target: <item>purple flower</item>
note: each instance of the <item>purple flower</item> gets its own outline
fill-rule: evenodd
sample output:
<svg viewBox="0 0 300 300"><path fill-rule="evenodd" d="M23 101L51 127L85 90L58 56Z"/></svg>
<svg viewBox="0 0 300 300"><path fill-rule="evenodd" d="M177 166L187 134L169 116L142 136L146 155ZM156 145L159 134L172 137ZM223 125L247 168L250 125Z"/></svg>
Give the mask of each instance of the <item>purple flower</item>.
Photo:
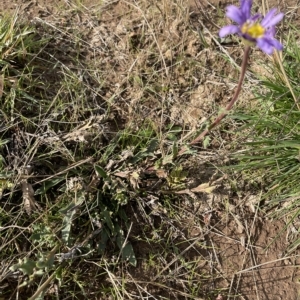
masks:
<svg viewBox="0 0 300 300"><path fill-rule="evenodd" d="M281 21L284 16L283 12L276 15L277 9L275 8L271 9L264 18L259 14L251 15L252 0L240 0L240 8L230 4L227 8L226 16L239 25L229 25L224 27L220 30L219 35L222 38L230 34L237 34L246 40L257 45L262 51L268 54L272 54L274 48L278 50L282 50L283 48L282 44L274 37L276 32L275 27L276 24Z"/></svg>

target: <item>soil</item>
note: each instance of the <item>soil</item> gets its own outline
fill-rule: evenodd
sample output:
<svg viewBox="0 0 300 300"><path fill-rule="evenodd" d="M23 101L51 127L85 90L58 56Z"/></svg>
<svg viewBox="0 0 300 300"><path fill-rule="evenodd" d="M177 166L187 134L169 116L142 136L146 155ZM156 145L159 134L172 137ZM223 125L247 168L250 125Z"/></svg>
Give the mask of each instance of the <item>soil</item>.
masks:
<svg viewBox="0 0 300 300"><path fill-rule="evenodd" d="M268 220L252 209L251 203L259 201L250 193L241 200L226 189L221 189L205 197L196 196L196 203L185 202L180 205L187 223L180 225L188 240L199 237L199 241L205 242L210 250L203 250L201 254L206 258L211 256L213 263L210 267L205 263L200 267L207 272L212 269L216 279L210 283L213 289L220 289L219 299L297 300L299 293L299 271L297 266L300 262L294 256L288 257L286 251L289 240L284 234L279 235L280 231L286 225L285 220ZM146 51L134 61L124 56L128 50L127 38L130 34L132 44L137 48L146 47L147 43L143 36L135 15L128 13L131 1L110 1L101 12L97 11L99 0L88 0L78 1L82 5L79 13L72 1L58 0L36 0L32 1L20 0L1 0L0 5L0 12L17 13L23 18L34 22L45 22L63 30L75 24L87 28L86 38L93 49L101 49L104 43L106 48L104 52L89 52L86 59L94 59L98 55L105 63L99 63L99 68L110 70L108 79L110 82L105 83L103 97L109 99L112 95L119 94L119 118L125 122L151 114L158 123L163 116L155 114L160 99L155 102L143 102L141 106L135 105L142 95L138 79L133 89L129 90L123 81L131 65L139 71L150 57ZM197 57L198 61L205 62L205 68L199 67L197 74L189 74L189 65L175 69L173 74L161 75L179 84L180 92L173 91L173 98L165 113L168 120L194 130L199 126L199 120L204 119L214 113L217 105L227 104L238 75L236 70L220 59L216 45L210 35L205 32L205 38L210 48L204 51L197 34L185 33L183 40L180 35L187 30L184 24L176 24L176 20L170 20L170 39L179 41L190 57ZM188 0L191 19L186 26L199 27L199 17L210 32L217 34L218 29L215 25L221 18L218 11L233 1L203 0L196 5L193 0ZM155 278L156 274L147 274L142 265L142 259L147 257L148 251L147 246L137 241L134 243L140 263L137 268L129 269L132 280L145 282ZM269 7L279 7L288 13L289 20L299 25L300 15L297 0L269 0ZM193 160L188 160L190 175L194 186L205 180L197 164L197 170L193 170ZM161 50L168 59L164 63L168 64L173 60L177 50L168 51L168 44L163 40L157 40ZM238 47L227 48L239 66L244 51ZM225 217L224 209L226 200L230 205L229 212L230 218ZM190 250L185 259L193 260L197 255ZM162 97L172 97L172 93L167 94L161 89L155 92L162 93ZM245 89L242 99L247 100L251 95ZM138 236L140 228L133 228L132 235ZM153 287L153 294L160 296L158 288ZM222 146L216 137L215 149ZM154 26L158 26L155 20L148 19ZM246 209L240 209L241 205L248 205ZM123 110L129 102L130 109ZM204 161L200 154L196 159ZM118 41L113 39L114 34L118 36ZM223 74L222 79L215 74ZM171 299L173 295L163 295ZM166 72L163 68L157 72Z"/></svg>

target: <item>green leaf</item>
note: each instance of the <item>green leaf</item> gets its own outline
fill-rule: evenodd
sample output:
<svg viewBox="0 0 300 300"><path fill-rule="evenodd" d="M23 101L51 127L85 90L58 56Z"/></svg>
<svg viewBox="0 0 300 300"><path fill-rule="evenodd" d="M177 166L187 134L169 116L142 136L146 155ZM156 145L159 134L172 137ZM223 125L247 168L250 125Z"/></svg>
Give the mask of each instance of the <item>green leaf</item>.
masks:
<svg viewBox="0 0 300 300"><path fill-rule="evenodd" d="M45 270L44 272L43 268L39 268L41 269L35 270L34 275L39 276L43 276L45 274Z"/></svg>
<svg viewBox="0 0 300 300"><path fill-rule="evenodd" d="M35 267L36 269L36 262L30 259L26 258L24 258L24 261L20 260L19 259L19 263L14 265L11 268L10 266L10 270L15 271L19 269L23 272L24 275L32 275L34 272Z"/></svg>
<svg viewBox="0 0 300 300"><path fill-rule="evenodd" d="M71 243L69 242L71 241L70 236L71 228L73 219L76 212L75 209L71 209L73 210L69 210L65 215L63 219L62 226L62 232L61 230L62 235L62 239L67 246L70 246Z"/></svg>
<svg viewBox="0 0 300 300"><path fill-rule="evenodd" d="M151 153L152 153L156 150L157 150L159 143L158 139L152 139L149 144L147 148L146 152L150 154Z"/></svg>
<svg viewBox="0 0 300 300"><path fill-rule="evenodd" d="M169 154L171 155L167 155L163 157L162 164L164 165L173 163L173 154Z"/></svg>
<svg viewBox="0 0 300 300"><path fill-rule="evenodd" d="M167 133L166 138L172 141L176 141L178 139L177 136L178 134L182 132L182 127L180 126L172 126L168 132Z"/></svg>
<svg viewBox="0 0 300 300"><path fill-rule="evenodd" d="M132 266L136 267L137 262L133 248L130 242L128 240L124 246L125 240L124 233L122 229L121 229L119 225L116 225L117 236L116 238L117 244L121 252L121 257L123 261L128 261Z"/></svg>
<svg viewBox="0 0 300 300"><path fill-rule="evenodd" d="M73 219L76 212L76 207L81 205L84 201L85 199L85 195L84 191L80 191L77 193L76 204L75 202L71 202L68 206L60 210L61 213L65 214L62 224L62 239L69 247L71 240L70 233Z"/></svg>
<svg viewBox="0 0 300 300"><path fill-rule="evenodd" d="M121 249L122 255L122 259L128 261L132 266L136 267L137 263L137 262L133 248L130 242L126 242L128 243Z"/></svg>
<svg viewBox="0 0 300 300"><path fill-rule="evenodd" d="M13 177L14 173L15 172L2 172L4 173L0 173L0 179L8 179Z"/></svg>
<svg viewBox="0 0 300 300"><path fill-rule="evenodd" d="M65 177L58 177L46 181L42 183L42 187L38 188L35 192L35 195L44 194L51 188L55 186L61 182L65 180Z"/></svg>
<svg viewBox="0 0 300 300"><path fill-rule="evenodd" d="M174 140L172 148L172 152L173 158L177 156L178 152L178 146L176 142Z"/></svg>
<svg viewBox="0 0 300 300"><path fill-rule="evenodd" d="M147 147L148 148L145 148L140 151L133 157L129 160L129 163L134 164L135 164L144 158L150 156L155 157L154 152L156 150L157 150L159 143L157 139L152 139Z"/></svg>
<svg viewBox="0 0 300 300"><path fill-rule="evenodd" d="M97 165L94 165L94 168L98 176L102 177L103 178L107 178L108 176L107 174L103 168Z"/></svg>
<svg viewBox="0 0 300 300"><path fill-rule="evenodd" d="M0 146L2 146L8 143L9 141L10 143L10 139L2 139L4 140L0 140Z"/></svg>
<svg viewBox="0 0 300 300"><path fill-rule="evenodd" d="M203 146L205 150L210 144L210 137L208 136L207 135L203 141Z"/></svg>
<svg viewBox="0 0 300 300"><path fill-rule="evenodd" d="M124 210L120 208L118 212L118 216L124 221L125 221L125 225L128 221L128 218L125 211Z"/></svg>
<svg viewBox="0 0 300 300"><path fill-rule="evenodd" d="M50 255L43 257L40 258L36 264L37 268L42 269L46 269L48 270L52 268L54 264L54 258L55 258L54 254L50 254Z"/></svg>
<svg viewBox="0 0 300 300"><path fill-rule="evenodd" d="M98 254L99 254L103 255L106 248L107 242L109 240L109 236L106 230L104 228L101 232L99 245L98 246Z"/></svg>
<svg viewBox="0 0 300 300"><path fill-rule="evenodd" d="M106 206L105 209L101 211L100 216L101 218L111 231L113 234L114 230L114 225L111 219L111 217L112 213L106 209L108 208Z"/></svg>
<svg viewBox="0 0 300 300"><path fill-rule="evenodd" d="M45 246L50 247L54 247L56 244L56 237L51 228L51 227L48 226L42 223L38 224L37 223L33 225L33 230L32 234L30 238L35 244L41 246L39 247Z"/></svg>

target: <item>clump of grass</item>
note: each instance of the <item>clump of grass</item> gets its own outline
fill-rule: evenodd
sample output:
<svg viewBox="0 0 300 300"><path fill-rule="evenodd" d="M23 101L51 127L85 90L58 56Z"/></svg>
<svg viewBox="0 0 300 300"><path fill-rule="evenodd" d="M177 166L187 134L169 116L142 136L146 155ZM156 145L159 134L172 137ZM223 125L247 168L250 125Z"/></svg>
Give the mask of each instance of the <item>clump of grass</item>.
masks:
<svg viewBox="0 0 300 300"><path fill-rule="evenodd" d="M258 184L266 191L263 197L266 203L268 209L276 207L275 214L272 210L272 214L277 216L290 215L294 218L299 214L299 203L300 187L298 184L300 177L299 141L300 135L299 119L300 113L298 100L300 95L299 84L299 69L300 57L299 44L291 33L284 52L283 65L290 87L288 85L279 63L275 63L269 67L270 76L265 78L261 82L262 89L257 93L257 100L258 107L249 113L237 114L234 117L245 121L243 134L247 135L247 141L244 145L245 149L239 152L236 156L240 162L233 168L243 171L244 175Z"/></svg>

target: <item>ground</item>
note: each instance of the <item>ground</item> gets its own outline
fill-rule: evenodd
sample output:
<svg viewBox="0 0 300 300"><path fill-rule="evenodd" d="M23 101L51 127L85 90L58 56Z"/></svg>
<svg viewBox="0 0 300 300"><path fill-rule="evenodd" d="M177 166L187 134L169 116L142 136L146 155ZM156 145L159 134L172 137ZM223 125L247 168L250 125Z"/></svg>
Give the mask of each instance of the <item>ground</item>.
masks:
<svg viewBox="0 0 300 300"><path fill-rule="evenodd" d="M231 1L202 0L198 2L177 0L149 1L116 1L84 0L80 1L38 0L33 1L17 0L11 1L3 0L0 4L0 13L18 14L22 22L29 22L43 35L42 31L53 32L52 54L66 69L70 69L83 80L89 96L81 101L89 101L89 109L100 119L103 110L112 110L109 120L103 125L106 129L105 140L113 139L115 130L127 127L138 129L145 120L151 120L151 125L160 133L168 125L181 127L181 140L185 141L199 130L204 122L231 99L238 77L238 66L242 63L243 47L235 40L220 44L217 35L220 24L225 24L224 9ZM122 269L108 269L106 275L95 273L96 264L86 262L86 276L98 276L103 283L93 283L104 289L112 284L122 286L122 279L126 282L126 293L122 289L119 295L97 295L94 299L147 299L145 295L153 295L148 299L272 299L296 300L299 296L299 263L298 252L286 253L287 245L290 241L291 231L282 233L282 229L289 226L286 219L276 220L259 211L260 193L245 182L231 181L219 166L225 161L231 148L238 147L238 141L232 141L234 130L239 126L229 119L224 122L223 130L217 130L212 134L210 146L206 149L196 146L197 154L180 161L187 179L183 188L177 189L177 199L164 197L163 204L157 202L156 193L129 205L125 209L133 224L129 236L137 258L137 267L126 266L126 272ZM258 82L257 72L264 71L261 65L269 61L254 49L246 82L238 105L238 109L246 109L253 96L249 87ZM282 1L269 0L266 4L270 7L276 6L287 13L287 21L299 25L299 8L296 0ZM74 142L75 138L94 139L94 132L86 132L80 129L64 130L60 127L58 131L65 142ZM86 127L89 114L81 111L80 103L67 104L63 109L79 118L74 117L74 122L85 120ZM43 83L47 89L56 88L57 74L47 77L51 72L45 78L54 84L50 87ZM177 211L168 210L168 201L176 202ZM78 54L78 65L67 58ZM65 162L69 154L60 154ZM210 192L202 184L214 187ZM22 294L28 291L20 290L19 299L23 299ZM164 171L156 176L165 179ZM255 1L256 8L261 7L260 1ZM281 33L285 30L287 24L283 25ZM119 171L119 178L125 175ZM3 287L8 284L3 279ZM201 185L201 192L196 190ZM102 78L95 82L97 76ZM148 238L153 240L149 245Z"/></svg>

